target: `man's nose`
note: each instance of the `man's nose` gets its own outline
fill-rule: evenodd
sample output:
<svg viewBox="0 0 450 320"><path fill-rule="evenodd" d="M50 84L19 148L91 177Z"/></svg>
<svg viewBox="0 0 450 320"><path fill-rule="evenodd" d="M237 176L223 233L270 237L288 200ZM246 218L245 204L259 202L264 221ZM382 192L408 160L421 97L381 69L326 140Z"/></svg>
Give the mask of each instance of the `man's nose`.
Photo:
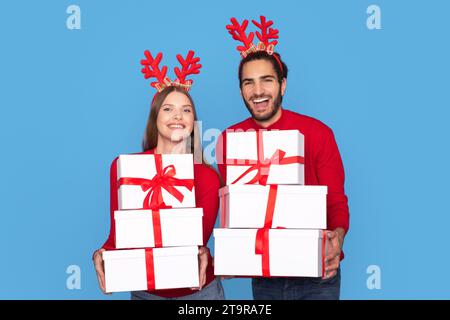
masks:
<svg viewBox="0 0 450 320"><path fill-rule="evenodd" d="M254 94L258 96L262 95L264 93L264 89L262 84L258 82L256 82L255 85L254 90Z"/></svg>

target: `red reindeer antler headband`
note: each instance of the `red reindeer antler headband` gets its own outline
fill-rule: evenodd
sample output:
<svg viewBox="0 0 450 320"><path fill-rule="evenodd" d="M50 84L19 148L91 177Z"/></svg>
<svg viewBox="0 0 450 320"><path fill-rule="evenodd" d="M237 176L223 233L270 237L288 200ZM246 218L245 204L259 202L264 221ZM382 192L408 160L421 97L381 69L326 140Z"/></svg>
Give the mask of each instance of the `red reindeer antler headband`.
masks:
<svg viewBox="0 0 450 320"><path fill-rule="evenodd" d="M243 59L250 53L260 51L265 51L276 59L282 70L283 70L282 64L277 55L273 55L275 45L279 42L272 39L278 39L278 29L270 28L273 24L273 21L267 20L265 16L260 16L260 22L253 20L252 21L255 26L260 29L261 32L256 31L256 35L260 42L255 46L253 42L254 36L253 32L246 33L246 29L248 25L248 20L243 21L242 26L234 17L230 19L231 24L225 27L235 40L242 42L242 45L236 46Z"/></svg>
<svg viewBox="0 0 450 320"><path fill-rule="evenodd" d="M190 50L185 59L178 53L177 58L181 65L181 70L177 67L173 68L177 77L175 81L171 81L166 75L167 71L167 66L163 66L161 70L159 66L163 56L161 52L157 54L156 58L153 57L148 49L144 53L147 58L140 61L140 64L144 66L141 71L144 75L145 79L154 78L158 81L151 82L151 86L155 88L160 92L170 86L179 86L187 91L191 88L193 81L190 79L186 79L187 76L193 74L198 74L202 65L197 63L201 60L198 56L194 58L194 51Z"/></svg>

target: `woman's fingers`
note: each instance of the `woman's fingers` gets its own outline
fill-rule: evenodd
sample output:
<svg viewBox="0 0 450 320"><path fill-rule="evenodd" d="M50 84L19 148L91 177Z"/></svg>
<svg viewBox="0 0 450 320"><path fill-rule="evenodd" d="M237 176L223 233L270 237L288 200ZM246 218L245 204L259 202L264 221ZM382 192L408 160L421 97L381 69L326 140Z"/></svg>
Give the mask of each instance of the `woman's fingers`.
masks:
<svg viewBox="0 0 450 320"><path fill-rule="evenodd" d="M101 289L104 294L112 294L110 293L106 293L105 277L103 256L102 255L105 250L104 248L97 250L97 251L94 255L94 264L100 289Z"/></svg>

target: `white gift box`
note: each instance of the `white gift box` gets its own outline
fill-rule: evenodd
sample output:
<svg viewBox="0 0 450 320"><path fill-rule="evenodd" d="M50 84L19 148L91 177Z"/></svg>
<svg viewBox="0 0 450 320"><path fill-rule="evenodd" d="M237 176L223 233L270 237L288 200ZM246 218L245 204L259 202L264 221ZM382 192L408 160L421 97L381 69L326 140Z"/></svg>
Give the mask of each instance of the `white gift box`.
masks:
<svg viewBox="0 0 450 320"><path fill-rule="evenodd" d="M273 219L271 228L282 227L296 229L327 229L326 204L327 186L280 185L277 188ZM221 213L220 226L223 228L260 228L264 227L265 218L269 195L270 186L254 185L239 185L235 184L226 186L220 189L219 194L221 203Z"/></svg>
<svg viewBox="0 0 450 320"><path fill-rule="evenodd" d="M160 225L160 233L163 247L203 245L203 231L202 226L203 208L175 208L171 209L159 209ZM153 215L158 214L150 210L119 210L114 213L116 236L115 241L117 249L130 248L148 248L155 247L155 238L153 220Z"/></svg>
<svg viewBox="0 0 450 320"><path fill-rule="evenodd" d="M153 249L153 261L154 283L155 289L186 288L199 286L198 247L193 246L187 247L157 248ZM146 259L146 249L135 249L133 250L120 250L104 251L103 255L105 271L105 278L106 292L138 291L145 290L153 290L153 288L148 288L148 273Z"/></svg>
<svg viewBox="0 0 450 320"><path fill-rule="evenodd" d="M274 229L269 229L269 254L270 276L315 277L322 277L322 272L324 256L322 251L323 241L323 230ZM214 261L214 269L215 275L248 276L262 276L262 256L255 253L256 229L214 229L215 254Z"/></svg>
<svg viewBox="0 0 450 320"><path fill-rule="evenodd" d="M151 154L138 154L134 155L120 155L117 162L117 179L124 178L138 178L150 180L154 178L157 172L155 161L155 156ZM169 166L173 165L176 171L174 178L194 180L193 158L193 154L162 154L162 169L169 169ZM144 191L140 185L121 185L118 190L118 209L122 210L129 209L140 209L144 208L143 204L147 194L153 190ZM183 186L174 186L184 196L181 202L165 189L161 188L162 197L166 205L174 207L195 207L195 188L193 187L191 191L187 188Z"/></svg>
<svg viewBox="0 0 450 320"><path fill-rule="evenodd" d="M241 161L236 162L241 165L230 165L230 160L251 160L254 164L258 159L257 138L260 133L260 137L263 147L262 160L271 158L277 150L281 150L285 152L285 157L304 157L304 135L297 130L273 130L267 131L230 132L226 132L226 161L227 167L226 184L243 184L247 183L255 177L257 170L253 170L237 181L235 182L251 165L242 165L246 162ZM297 163L285 164L275 164L271 164L268 173L267 184L304 184L304 164ZM267 175L267 169L263 173Z"/></svg>

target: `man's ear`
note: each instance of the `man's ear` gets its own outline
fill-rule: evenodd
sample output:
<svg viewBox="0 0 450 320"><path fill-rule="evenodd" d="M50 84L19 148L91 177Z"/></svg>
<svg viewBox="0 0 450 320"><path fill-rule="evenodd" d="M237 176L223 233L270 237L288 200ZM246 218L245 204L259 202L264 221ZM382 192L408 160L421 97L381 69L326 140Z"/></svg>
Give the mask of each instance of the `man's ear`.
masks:
<svg viewBox="0 0 450 320"><path fill-rule="evenodd" d="M285 78L283 78L281 85L281 95L283 96L285 92L287 83L287 79Z"/></svg>

